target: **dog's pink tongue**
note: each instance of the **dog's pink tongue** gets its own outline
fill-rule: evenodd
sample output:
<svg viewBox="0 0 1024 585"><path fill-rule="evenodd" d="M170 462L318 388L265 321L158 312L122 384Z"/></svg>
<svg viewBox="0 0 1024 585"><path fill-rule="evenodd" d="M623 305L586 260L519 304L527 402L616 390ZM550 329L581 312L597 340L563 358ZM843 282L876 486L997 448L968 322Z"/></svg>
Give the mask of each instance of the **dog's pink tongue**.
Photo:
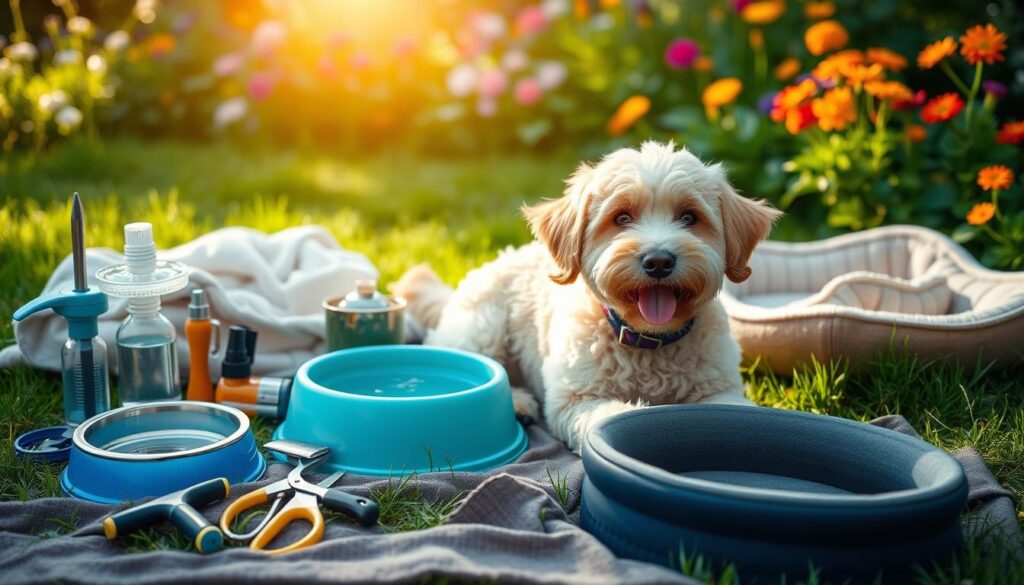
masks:
<svg viewBox="0 0 1024 585"><path fill-rule="evenodd" d="M660 285L642 288L639 292L638 307L644 319L653 325L661 325L671 320L676 310L676 298L671 287Z"/></svg>

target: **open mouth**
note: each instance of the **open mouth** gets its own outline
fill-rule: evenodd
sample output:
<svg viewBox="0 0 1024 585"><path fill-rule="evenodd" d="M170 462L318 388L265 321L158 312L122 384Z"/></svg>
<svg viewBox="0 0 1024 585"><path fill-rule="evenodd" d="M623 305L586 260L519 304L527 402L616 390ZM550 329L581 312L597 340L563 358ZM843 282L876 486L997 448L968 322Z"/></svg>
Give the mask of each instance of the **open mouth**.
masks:
<svg viewBox="0 0 1024 585"><path fill-rule="evenodd" d="M627 301L636 303L642 316L649 324L657 326L667 323L674 317L679 299L684 295L683 288L665 285L652 285L634 290L627 297Z"/></svg>

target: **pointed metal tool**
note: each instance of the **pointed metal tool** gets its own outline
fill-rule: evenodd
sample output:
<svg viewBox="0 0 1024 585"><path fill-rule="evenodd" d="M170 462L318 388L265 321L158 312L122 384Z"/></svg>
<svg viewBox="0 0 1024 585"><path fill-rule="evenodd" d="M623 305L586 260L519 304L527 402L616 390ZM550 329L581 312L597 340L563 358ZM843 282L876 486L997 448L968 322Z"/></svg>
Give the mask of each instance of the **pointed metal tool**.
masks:
<svg viewBox="0 0 1024 585"><path fill-rule="evenodd" d="M84 240L84 223L85 215L83 206L78 192L74 192L71 215L72 253L74 276L74 292L85 292L89 290L86 273L85 245ZM95 390L94 355L91 339L80 341L81 345L80 352L84 408L86 420L97 414Z"/></svg>

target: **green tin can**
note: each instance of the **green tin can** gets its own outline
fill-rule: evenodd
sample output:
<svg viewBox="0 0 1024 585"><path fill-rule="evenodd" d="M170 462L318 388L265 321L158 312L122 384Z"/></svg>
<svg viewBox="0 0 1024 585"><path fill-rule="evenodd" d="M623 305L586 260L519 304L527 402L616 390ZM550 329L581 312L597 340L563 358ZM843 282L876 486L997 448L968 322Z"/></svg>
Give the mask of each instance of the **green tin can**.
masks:
<svg viewBox="0 0 1024 585"><path fill-rule="evenodd" d="M329 298L323 302L326 322L326 347L328 352L355 347L378 345L400 344L404 343L404 311L407 303L400 297L386 296L376 291L376 281L357 281L356 290L346 296Z"/></svg>

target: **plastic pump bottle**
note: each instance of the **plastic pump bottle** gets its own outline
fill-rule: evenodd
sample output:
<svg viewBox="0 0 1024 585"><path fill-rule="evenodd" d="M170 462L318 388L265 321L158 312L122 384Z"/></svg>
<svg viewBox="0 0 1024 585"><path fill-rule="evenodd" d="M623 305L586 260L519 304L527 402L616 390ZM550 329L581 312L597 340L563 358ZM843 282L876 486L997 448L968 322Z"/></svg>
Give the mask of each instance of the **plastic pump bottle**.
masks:
<svg viewBox="0 0 1024 585"><path fill-rule="evenodd" d="M129 317L119 326L116 336L119 368L119 388L122 405L128 406L153 401L182 399L176 346L177 334L172 323L160 313L161 304L160 297L156 295L147 297L129 297L128 302ZM151 277L156 267L156 253L151 224L140 222L128 224L124 227L125 239L125 253L128 271L142 282Z"/></svg>

